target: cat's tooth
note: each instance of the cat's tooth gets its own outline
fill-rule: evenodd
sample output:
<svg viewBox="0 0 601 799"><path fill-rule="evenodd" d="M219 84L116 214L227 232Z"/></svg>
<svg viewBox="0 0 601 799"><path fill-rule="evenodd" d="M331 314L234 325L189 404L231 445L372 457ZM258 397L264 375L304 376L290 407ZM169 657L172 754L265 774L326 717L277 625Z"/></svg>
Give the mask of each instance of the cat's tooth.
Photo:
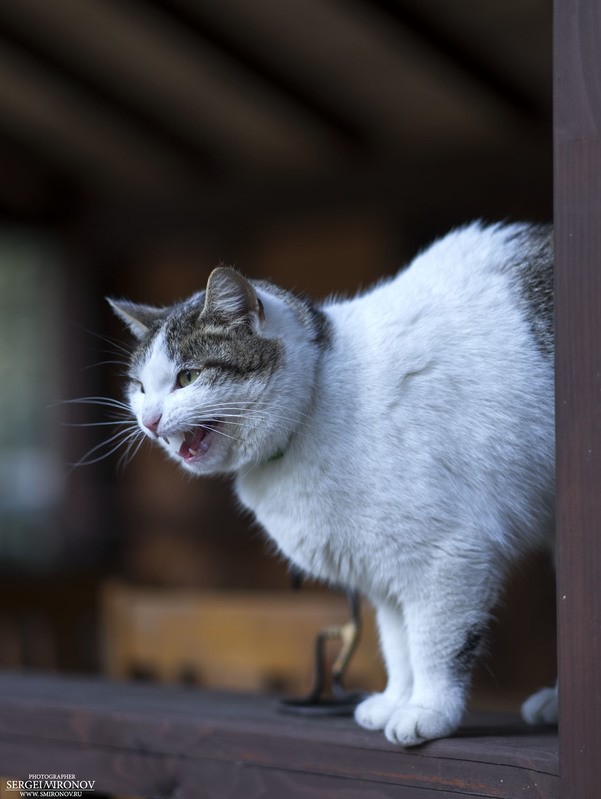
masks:
<svg viewBox="0 0 601 799"><path fill-rule="evenodd" d="M199 451L191 448L188 448L188 451L191 456L194 457L197 455L198 452Z"/></svg>

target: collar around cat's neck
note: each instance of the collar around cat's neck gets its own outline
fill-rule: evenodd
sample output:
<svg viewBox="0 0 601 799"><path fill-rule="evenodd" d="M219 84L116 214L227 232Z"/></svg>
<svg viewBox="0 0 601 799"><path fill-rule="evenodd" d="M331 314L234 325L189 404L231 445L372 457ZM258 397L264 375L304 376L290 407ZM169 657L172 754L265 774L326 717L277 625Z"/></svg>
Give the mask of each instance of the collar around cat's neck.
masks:
<svg viewBox="0 0 601 799"><path fill-rule="evenodd" d="M292 433L289 438L285 445L281 448L275 451L270 457L263 461L261 465L265 466L269 464L282 459L290 448L292 441L294 437L294 433Z"/></svg>
<svg viewBox="0 0 601 799"><path fill-rule="evenodd" d="M285 451L281 449L277 451L270 457L263 463L266 464L282 459L284 457Z"/></svg>

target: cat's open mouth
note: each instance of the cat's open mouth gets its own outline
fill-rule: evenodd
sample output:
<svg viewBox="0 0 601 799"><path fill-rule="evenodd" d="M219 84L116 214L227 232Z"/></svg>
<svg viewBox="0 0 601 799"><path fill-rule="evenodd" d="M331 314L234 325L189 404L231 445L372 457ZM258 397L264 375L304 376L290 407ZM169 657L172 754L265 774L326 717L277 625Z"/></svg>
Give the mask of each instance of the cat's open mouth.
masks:
<svg viewBox="0 0 601 799"><path fill-rule="evenodd" d="M209 450L216 435L216 432L221 423L217 420L208 420L203 422L191 430L186 432L179 450L179 454L185 462L190 462L202 458Z"/></svg>

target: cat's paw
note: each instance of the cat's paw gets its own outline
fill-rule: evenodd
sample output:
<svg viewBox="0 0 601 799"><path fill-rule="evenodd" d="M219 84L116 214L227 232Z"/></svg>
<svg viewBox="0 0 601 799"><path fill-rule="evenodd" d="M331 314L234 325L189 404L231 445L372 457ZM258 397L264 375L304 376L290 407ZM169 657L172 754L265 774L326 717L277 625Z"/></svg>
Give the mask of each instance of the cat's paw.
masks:
<svg viewBox="0 0 601 799"><path fill-rule="evenodd" d="M557 686L542 689L530 696L523 704L521 708L522 718L529 724L556 724L558 719L558 697Z"/></svg>
<svg viewBox="0 0 601 799"><path fill-rule="evenodd" d="M358 724L363 727L370 730L380 730L384 729L394 710L398 702L384 692L375 694L362 701L356 708L354 714L355 719Z"/></svg>
<svg viewBox="0 0 601 799"><path fill-rule="evenodd" d="M385 736L390 742L400 744L407 747L417 745L429 740L447 736L454 732L459 723L459 718L454 713L452 716L440 711L416 705L406 705L396 709L391 716L385 727Z"/></svg>

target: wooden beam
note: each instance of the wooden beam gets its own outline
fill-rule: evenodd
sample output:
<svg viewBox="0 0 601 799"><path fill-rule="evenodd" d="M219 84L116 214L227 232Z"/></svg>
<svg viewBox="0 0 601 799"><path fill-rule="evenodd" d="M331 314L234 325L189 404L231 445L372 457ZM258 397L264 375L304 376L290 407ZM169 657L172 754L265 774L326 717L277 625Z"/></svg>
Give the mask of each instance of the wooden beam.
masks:
<svg viewBox="0 0 601 799"><path fill-rule="evenodd" d="M10 17L10 7L6 6L0 10L0 37L28 59L56 77L65 85L97 107L98 111L121 119L131 130L137 130L141 138L154 140L158 146L171 151L180 162L183 170L190 169L198 173L200 177L212 177L217 169L216 154L200 143L199 137L192 137L171 124L170 115L165 115L150 104L145 103L124 81L111 81L110 75L97 75L85 59L81 59L57 37L49 35L47 30L40 31L36 26L21 28L22 22Z"/></svg>
<svg viewBox="0 0 601 799"><path fill-rule="evenodd" d="M0 37L0 57L3 67L0 71L0 102L2 109L2 127L11 131L13 136L26 142L30 148L51 154L51 158L65 164L65 174L83 174L95 186L125 188L147 191L152 191L178 182L184 186L190 177L166 150L155 145L153 141L130 128L122 119L99 108L80 90L63 82L39 63Z"/></svg>
<svg viewBox="0 0 601 799"><path fill-rule="evenodd" d="M246 28L242 37L229 26L227 30L214 24L203 5L196 3L192 5L171 0L134 0L142 6L154 5L166 18L179 24L187 33L195 36L201 48L208 46L217 49L234 64L266 85L274 95L274 101L296 105L302 114L307 115L337 141L342 148L355 155L366 156L370 148L366 129L349 115L336 108L335 98L322 99L320 85L307 86L307 81L294 74L285 62L274 60L273 56L258 37L252 37Z"/></svg>
<svg viewBox="0 0 601 799"><path fill-rule="evenodd" d="M68 773L80 780L95 780L95 791L179 799L237 799L244 796L261 796L267 799L349 796L378 797L382 799L458 799L465 796L513 799L529 795L544 799L556 799L557 776L556 735L544 730L529 730L512 716L474 715L455 737L404 750L387 742L382 733L362 730L350 718L290 716L280 712L278 700L263 696L209 692L181 688L46 676L28 676L6 673L0 675L0 774L19 780L33 773Z"/></svg>
<svg viewBox="0 0 601 799"><path fill-rule="evenodd" d="M421 10L418 3L409 4L394 0L354 0L354 2L368 5L379 10L388 19L390 23L405 33L409 32L416 39L445 59L449 66L461 72L466 82L478 86L507 110L527 121L547 124L550 118L551 111L546 97L540 97L526 89L524 85L503 72L502 68L486 56L486 41L479 48L465 38L461 40L440 26L435 13ZM506 46L511 47L509 39Z"/></svg>
<svg viewBox="0 0 601 799"><path fill-rule="evenodd" d="M524 125L497 102L466 79L459 70L449 70L446 60L432 58L432 50L407 31L391 25L388 19L370 4L351 0L295 0L283 3L279 0L262 0L253 4L243 0L177 0L177 8L185 7L224 40L243 42L246 51L259 52L262 62L281 67L286 76L295 76L296 83L348 120L360 131L376 154L383 149L394 156L403 151L432 153L433 149L451 151L457 147L497 143L518 132L523 137Z"/></svg>
<svg viewBox="0 0 601 799"><path fill-rule="evenodd" d="M601 7L597 0L555 0L555 189L557 376L557 482L559 662L562 799L597 799L601 784L601 597L601 130L601 93L599 89L601 25Z"/></svg>
<svg viewBox="0 0 601 799"><path fill-rule="evenodd" d="M338 151L332 138L290 104L277 103L267 88L242 69L236 68L216 47L200 47L192 34L148 4L117 0L55 0L50 4L42 0L7 0L0 5L0 18L22 31L34 32L38 39L45 37L69 51L71 59L96 71L104 84L122 83L121 91L137 95L137 108L142 104L167 121L170 128L185 131L186 138L202 142L202 147L218 153L217 164L254 170L271 169L300 170L339 159Z"/></svg>

